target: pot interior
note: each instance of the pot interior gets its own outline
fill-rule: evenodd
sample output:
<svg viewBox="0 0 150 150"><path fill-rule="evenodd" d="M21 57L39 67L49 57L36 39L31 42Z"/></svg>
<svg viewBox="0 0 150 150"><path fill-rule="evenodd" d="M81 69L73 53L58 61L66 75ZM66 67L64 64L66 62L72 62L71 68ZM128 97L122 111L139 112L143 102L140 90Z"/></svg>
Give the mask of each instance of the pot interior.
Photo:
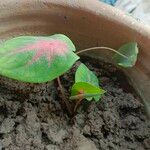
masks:
<svg viewBox="0 0 150 150"><path fill-rule="evenodd" d="M139 56L135 67L123 70L127 76L130 82L142 99L144 104L147 111L150 110L150 66L150 41L149 43L150 35L150 30L133 19L131 17L127 16L121 12L110 7L97 2L92 3L90 0L88 5L82 2L73 2L68 3L65 1L59 2L50 0L45 2L44 0L38 1L35 0L31 2L30 0L18 2L19 1L0 2L0 40L1 42L5 40L16 36L25 35L49 35L57 33L61 33L65 34L70 37L76 46L77 50L97 46L105 46L117 49L121 45L127 42L134 41L138 43L140 50ZM99 52L98 50L87 54L89 55L107 61L111 61L111 54L106 51Z"/></svg>

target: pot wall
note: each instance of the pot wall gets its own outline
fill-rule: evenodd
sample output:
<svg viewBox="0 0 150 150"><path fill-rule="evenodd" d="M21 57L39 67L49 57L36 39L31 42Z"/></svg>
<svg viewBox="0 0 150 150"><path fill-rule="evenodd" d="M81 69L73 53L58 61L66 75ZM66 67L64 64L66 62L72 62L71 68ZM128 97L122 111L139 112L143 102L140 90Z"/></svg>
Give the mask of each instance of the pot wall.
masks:
<svg viewBox="0 0 150 150"><path fill-rule="evenodd" d="M143 24L135 20L131 17L116 9L110 6L108 6L96 0L81 0L83 1L75 0L71 1L65 0L24 0L20 1L16 0L11 0L7 1L0 1L0 41L16 36L21 35L48 35L58 33L62 33L68 35L74 42L78 50L94 46L105 46L115 48L117 49L120 45L126 42L135 41L139 44L140 50L138 60L134 68L124 70L130 81L133 86L141 97L146 107L148 113L148 109L150 114L150 41L149 43L150 35L150 27ZM97 51L88 54L95 57L102 58L106 60L110 60L111 54L106 51L101 52Z"/></svg>

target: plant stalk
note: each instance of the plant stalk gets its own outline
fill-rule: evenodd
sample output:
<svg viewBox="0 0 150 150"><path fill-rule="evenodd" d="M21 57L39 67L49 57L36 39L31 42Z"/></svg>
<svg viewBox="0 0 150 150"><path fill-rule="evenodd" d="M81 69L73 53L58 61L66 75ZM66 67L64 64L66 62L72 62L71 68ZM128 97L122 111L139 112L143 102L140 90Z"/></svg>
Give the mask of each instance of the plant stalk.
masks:
<svg viewBox="0 0 150 150"><path fill-rule="evenodd" d="M62 99L65 104L70 115L72 115L71 107L67 99L66 98L64 89L62 85L59 77L57 79L58 85L60 89L60 91L62 95Z"/></svg>
<svg viewBox="0 0 150 150"><path fill-rule="evenodd" d="M77 108L83 99L84 98L80 98L76 103L74 109L74 114L76 112Z"/></svg>
<svg viewBox="0 0 150 150"><path fill-rule="evenodd" d="M122 54L116 50L112 48L106 47L91 47L93 48L89 48L81 50L77 52L76 53L76 54L80 54L85 52L88 51L101 49L105 49L116 53L121 56L127 59L129 58L123 54Z"/></svg>

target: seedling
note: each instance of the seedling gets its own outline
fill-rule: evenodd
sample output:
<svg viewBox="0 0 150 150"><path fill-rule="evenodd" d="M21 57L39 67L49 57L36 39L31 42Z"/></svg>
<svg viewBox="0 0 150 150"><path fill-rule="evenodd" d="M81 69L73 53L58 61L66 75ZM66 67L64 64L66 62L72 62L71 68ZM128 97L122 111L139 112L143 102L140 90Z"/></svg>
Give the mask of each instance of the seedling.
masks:
<svg viewBox="0 0 150 150"><path fill-rule="evenodd" d="M0 75L4 76L21 81L25 82L34 83L41 83L53 80L57 78L58 83L63 97L62 97L70 114L72 112L70 108L70 104L66 97L63 90L59 77L71 68L76 61L80 58L78 55L85 52L97 49L104 49L115 52L115 54L113 58L119 66L124 67L130 67L134 66L137 59L138 50L137 45L135 42L128 43L124 45L117 51L111 48L105 47L95 47L82 50L75 53L75 47L71 40L67 36L60 34L56 34L51 36L22 36L18 37L8 40L1 44L0 49ZM77 70L75 74L75 82L71 89L71 95L68 99L73 100L77 100L76 104L74 107L74 112L81 100L85 99L89 101L93 100L98 101L100 100L102 96L106 91L102 89L99 85L99 81L95 74L91 71L82 63L81 63Z"/></svg>

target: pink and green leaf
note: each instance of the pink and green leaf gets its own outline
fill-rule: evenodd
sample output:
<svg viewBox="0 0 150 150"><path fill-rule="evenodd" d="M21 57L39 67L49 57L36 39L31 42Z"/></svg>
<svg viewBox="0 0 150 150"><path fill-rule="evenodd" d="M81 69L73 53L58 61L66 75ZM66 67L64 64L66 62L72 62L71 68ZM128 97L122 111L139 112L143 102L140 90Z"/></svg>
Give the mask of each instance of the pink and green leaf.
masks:
<svg viewBox="0 0 150 150"><path fill-rule="evenodd" d="M23 36L14 38L5 42L1 44L0 49L0 74L7 77L26 82L39 83L50 81L56 78L64 73L72 67L72 65L80 58L73 52L75 51L75 47L69 38L64 35L60 34L54 34L56 35L48 36L41 36L37 37L33 36Z"/></svg>

